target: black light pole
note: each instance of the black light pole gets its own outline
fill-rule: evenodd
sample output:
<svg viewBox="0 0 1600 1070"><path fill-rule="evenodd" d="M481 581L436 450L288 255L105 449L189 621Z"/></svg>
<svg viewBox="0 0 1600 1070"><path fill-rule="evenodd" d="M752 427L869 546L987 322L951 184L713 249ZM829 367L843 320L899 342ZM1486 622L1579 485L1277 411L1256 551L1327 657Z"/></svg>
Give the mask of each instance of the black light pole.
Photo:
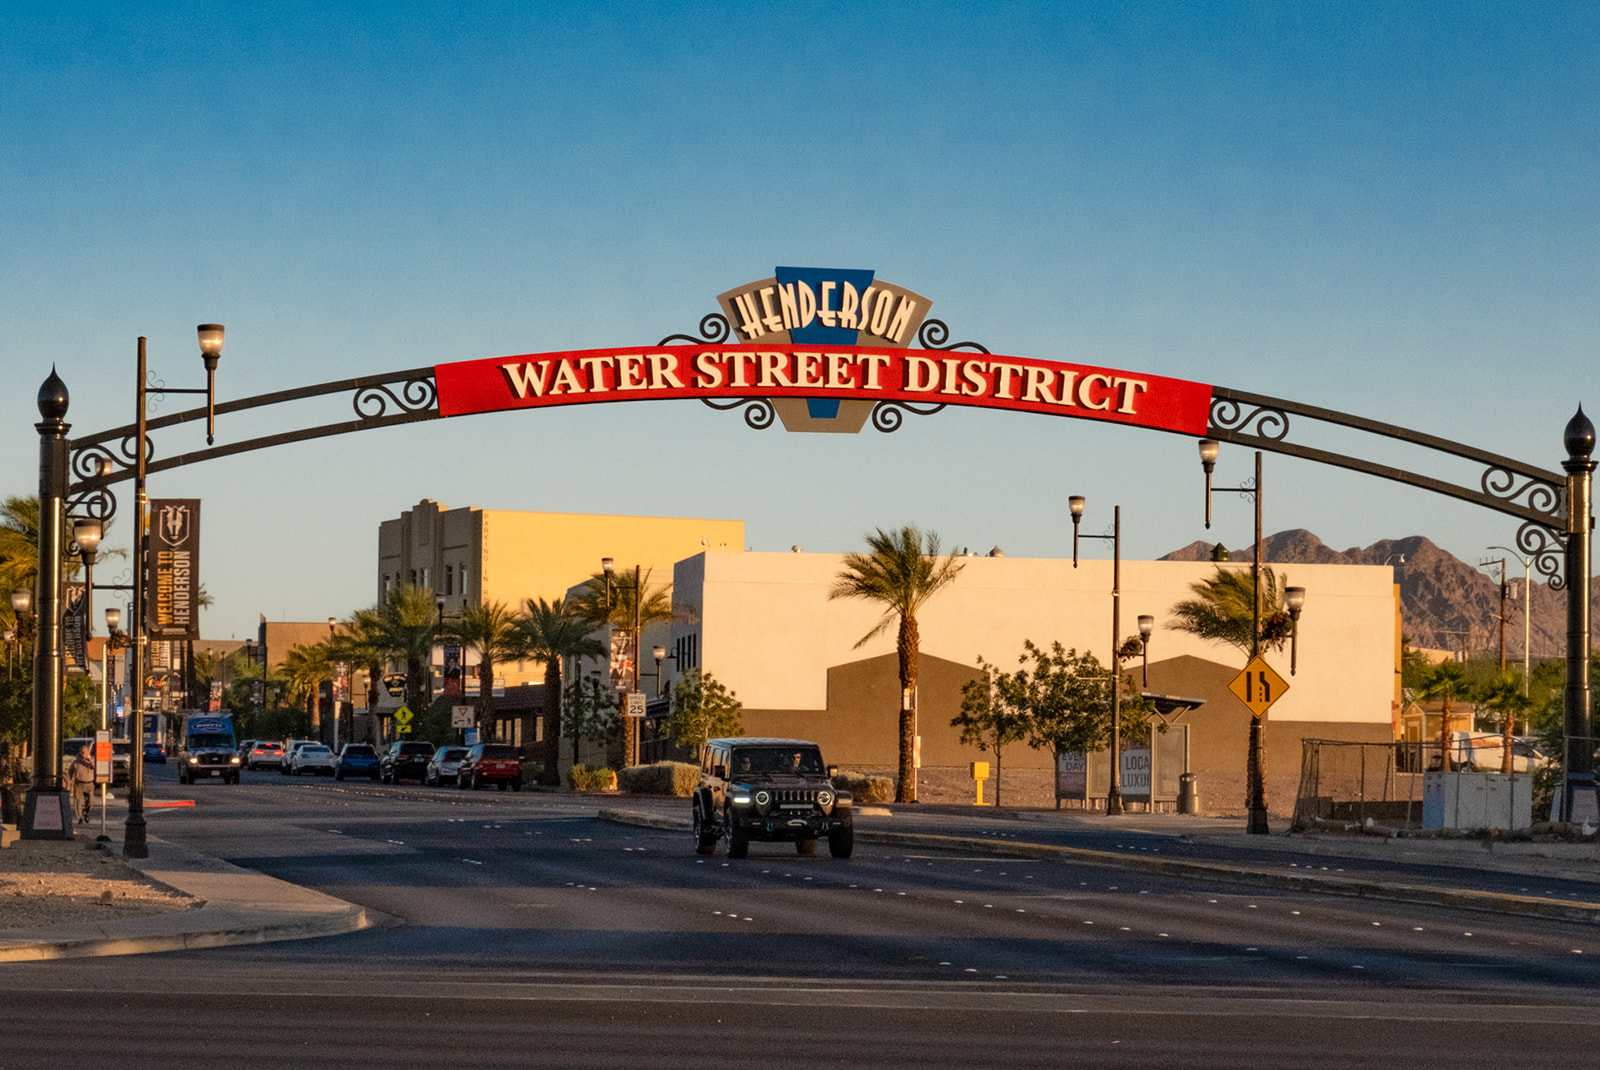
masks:
<svg viewBox="0 0 1600 1070"><path fill-rule="evenodd" d="M148 447L148 388L146 337L137 339L135 474L135 557L130 632L133 659L130 677L131 726L128 810L125 822L123 856L130 858L148 858L147 831L144 810L143 725L145 678L148 650L146 585L149 565L148 499L146 486ZM208 446L214 442L214 374L224 342L225 327L219 324L199 324L196 331L208 382L204 389L182 389L161 387L159 394L202 394L206 397Z"/></svg>
<svg viewBox="0 0 1600 1070"><path fill-rule="evenodd" d="M1265 757L1263 733L1264 714L1251 717L1247 759L1247 834L1269 834L1268 813L1265 798ZM1252 661L1261 654L1261 562L1263 550L1262 535L1262 453L1255 451L1255 479L1251 485L1216 489L1250 495L1254 504L1254 543L1251 566L1252 586L1252 626L1250 656ZM1205 476L1205 496L1206 528L1210 527L1212 472L1219 453L1219 445L1215 440L1203 439L1199 441L1199 453Z"/></svg>
<svg viewBox="0 0 1600 1070"><path fill-rule="evenodd" d="M1120 752L1121 664L1118 654L1120 642L1120 505L1115 507L1112 533L1108 535L1088 535L1083 537L1110 540L1113 546L1112 622L1110 657L1111 688L1110 775L1106 805L1107 816L1122 815L1125 811L1121 793ZM1078 563L1079 526L1086 502L1084 496L1070 496L1069 507L1074 526L1074 568Z"/></svg>
<svg viewBox="0 0 1600 1070"><path fill-rule="evenodd" d="M1592 696L1589 683L1589 659L1591 623L1587 583L1573 582L1573 578L1591 576L1592 477L1597 464L1592 458L1596 440L1595 429L1580 407L1565 429L1564 444L1569 457L1562 465L1568 476L1566 551L1567 603L1567 676L1564 698L1566 748L1561 817L1567 822L1600 820L1600 801L1596 794L1592 730Z"/></svg>
<svg viewBox="0 0 1600 1070"><path fill-rule="evenodd" d="M33 691L33 776L27 793L21 836L30 839L72 839L73 827L68 801L62 792L60 743L63 664L61 614L63 524L64 502L68 485L66 432L71 428L65 420L70 398L65 384L53 369L39 390L37 405L42 418L36 427L40 437L38 550Z"/></svg>
<svg viewBox="0 0 1600 1070"><path fill-rule="evenodd" d="M1303 610L1305 598L1305 587L1289 586L1284 589L1285 603L1291 619L1291 676L1296 673L1298 629L1298 621Z"/></svg>

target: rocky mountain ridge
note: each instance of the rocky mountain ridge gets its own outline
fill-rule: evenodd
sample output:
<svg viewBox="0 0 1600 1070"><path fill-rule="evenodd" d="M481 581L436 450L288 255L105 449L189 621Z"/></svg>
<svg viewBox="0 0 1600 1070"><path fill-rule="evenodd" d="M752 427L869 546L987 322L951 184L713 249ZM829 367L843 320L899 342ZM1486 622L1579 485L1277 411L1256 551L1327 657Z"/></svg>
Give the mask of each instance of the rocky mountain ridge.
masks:
<svg viewBox="0 0 1600 1070"><path fill-rule="evenodd" d="M1325 545L1314 533L1296 528L1263 538L1263 560L1270 565L1323 564L1392 565L1401 592L1403 633L1412 646L1467 652L1472 657L1498 656L1501 605L1498 562L1504 553L1486 550L1485 557L1496 563L1477 569L1437 546L1424 536L1412 536L1339 551ZM1566 592L1554 591L1535 574L1531 584L1531 650L1534 658L1563 656L1566 644ZM1508 661L1521 662L1524 643L1523 577L1519 558L1506 560L1506 648ZM1211 559L1214 544L1199 540L1164 556L1163 560L1202 561ZM1248 562L1253 554L1251 545L1230 549L1230 560ZM1315 596L1308 592L1308 611Z"/></svg>

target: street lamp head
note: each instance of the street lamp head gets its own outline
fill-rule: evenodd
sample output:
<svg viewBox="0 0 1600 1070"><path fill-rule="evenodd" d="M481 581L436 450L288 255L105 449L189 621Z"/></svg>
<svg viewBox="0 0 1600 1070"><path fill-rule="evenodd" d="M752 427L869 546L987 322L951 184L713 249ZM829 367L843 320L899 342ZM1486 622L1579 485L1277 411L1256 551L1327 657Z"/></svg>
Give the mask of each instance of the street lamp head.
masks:
<svg viewBox="0 0 1600 1070"><path fill-rule="evenodd" d="M1285 602L1291 619L1297 621L1302 612L1305 600L1305 588L1296 586L1285 587Z"/></svg>
<svg viewBox="0 0 1600 1070"><path fill-rule="evenodd" d="M105 609L105 618L108 629L114 630L119 626L121 618L121 610L117 608L114 607Z"/></svg>
<svg viewBox="0 0 1600 1070"><path fill-rule="evenodd" d="M1138 618L1138 630L1143 640L1147 642L1153 632L1154 624L1154 617L1151 615L1140 615Z"/></svg>
<svg viewBox="0 0 1600 1070"><path fill-rule="evenodd" d="M652 657L658 664L664 660L666 655L666 647L659 645L652 647Z"/></svg>
<svg viewBox="0 0 1600 1070"><path fill-rule="evenodd" d="M1216 440L1208 439L1201 439L1198 443L1198 449L1201 462L1205 472L1210 473L1213 469L1219 454L1220 447Z"/></svg>
<svg viewBox="0 0 1600 1070"><path fill-rule="evenodd" d="M327 622L331 632L336 626L339 620L334 616L328 616Z"/></svg>
<svg viewBox="0 0 1600 1070"><path fill-rule="evenodd" d="M73 537L82 555L88 560L92 560L103 537L103 522L93 518L74 519L73 526Z"/></svg>
<svg viewBox="0 0 1600 1070"><path fill-rule="evenodd" d="M197 333L199 346L205 366L210 370L214 370L223 347L225 329L223 325L211 323L197 325Z"/></svg>
<svg viewBox="0 0 1600 1070"><path fill-rule="evenodd" d="M601 561L602 571L609 576L614 572L614 560L610 557L603 557Z"/></svg>
<svg viewBox="0 0 1600 1070"><path fill-rule="evenodd" d="M1086 501L1085 497L1080 495L1069 496L1068 502L1071 515L1074 523L1079 522L1084 512Z"/></svg>
<svg viewBox="0 0 1600 1070"><path fill-rule="evenodd" d="M32 590L27 588L18 588L12 592L11 603L14 611L18 614L26 614L31 610L32 598Z"/></svg>

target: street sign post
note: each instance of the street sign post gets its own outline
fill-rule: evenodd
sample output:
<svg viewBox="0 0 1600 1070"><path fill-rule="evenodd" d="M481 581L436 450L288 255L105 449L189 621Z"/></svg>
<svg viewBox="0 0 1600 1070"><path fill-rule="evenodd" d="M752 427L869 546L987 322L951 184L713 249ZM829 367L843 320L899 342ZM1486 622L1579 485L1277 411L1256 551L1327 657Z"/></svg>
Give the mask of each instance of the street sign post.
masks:
<svg viewBox="0 0 1600 1070"><path fill-rule="evenodd" d="M1229 683L1229 690L1249 708L1253 717L1258 719L1264 716L1269 708L1287 692L1289 685L1261 656L1253 657L1242 672Z"/></svg>

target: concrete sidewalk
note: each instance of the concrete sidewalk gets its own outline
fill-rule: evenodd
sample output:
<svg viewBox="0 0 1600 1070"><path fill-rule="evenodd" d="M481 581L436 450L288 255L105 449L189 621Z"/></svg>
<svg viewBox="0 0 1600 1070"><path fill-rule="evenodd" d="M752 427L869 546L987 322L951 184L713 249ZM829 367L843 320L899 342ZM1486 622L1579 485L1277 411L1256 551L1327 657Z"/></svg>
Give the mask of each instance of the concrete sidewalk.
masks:
<svg viewBox="0 0 1600 1070"><path fill-rule="evenodd" d="M381 913L243 868L152 836L148 840L148 858L125 860L129 866L165 888L194 897L198 905L190 909L161 914L123 918L101 923L79 923L0 933L0 962L134 954L308 938L346 933L393 921ZM122 844L114 839L103 847L120 860Z"/></svg>

